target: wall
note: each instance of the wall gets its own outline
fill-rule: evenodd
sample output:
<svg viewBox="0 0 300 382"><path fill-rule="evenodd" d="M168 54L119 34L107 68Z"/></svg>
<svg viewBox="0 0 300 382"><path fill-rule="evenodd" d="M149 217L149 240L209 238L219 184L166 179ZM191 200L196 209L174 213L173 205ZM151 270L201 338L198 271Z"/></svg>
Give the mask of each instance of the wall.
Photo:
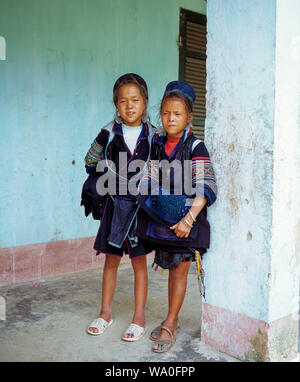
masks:
<svg viewBox="0 0 300 382"><path fill-rule="evenodd" d="M291 302L294 306L294 312L299 309L299 297L298 288L300 269L300 198L298 190L300 189L300 156L299 152L300 142L300 26L300 3L296 0L277 0L276 45L276 69L275 73L276 85L275 89L274 164L274 180L273 203L272 209L273 213L273 225L271 246L273 254L271 266L271 294L272 298L271 311L271 320L275 320L289 313Z"/></svg>
<svg viewBox="0 0 300 382"><path fill-rule="evenodd" d="M229 1L211 0L207 8L208 31L207 52L207 102L206 141L215 167L219 188L218 202L209 209L209 216L212 228L212 246L204 261L206 272L206 299L203 307L201 339L219 350L243 360L260 361L287 361L296 357L298 346L299 276L300 255L299 250L299 169L299 59L300 55L299 2L292 0Z"/></svg>
<svg viewBox="0 0 300 382"><path fill-rule="evenodd" d="M268 0L259 2L244 1L236 2L213 1L208 4L207 81L207 105L206 138L215 169L219 188L218 202L209 209L212 231L211 250L206 258L207 276L206 281L209 304L267 321L268 317L268 308L264 303L269 294L270 252L270 242L272 222L272 210L271 205L273 174L273 152L275 40L276 15Z"/></svg>
<svg viewBox="0 0 300 382"><path fill-rule="evenodd" d="M179 8L182 7L205 14L206 1L202 0L71 0L0 0L0 35L6 39L6 61L0 61L0 162L2 186L0 192L0 248L68 239L96 235L99 223L85 218L83 208L79 205L82 184L86 177L83 160L87 150L103 124L111 120L114 112L112 100L112 87L118 77L127 72L136 72L143 76L149 84L150 96L150 113L153 121L156 117L159 100L168 81L178 78L178 49L176 44L179 28Z"/></svg>

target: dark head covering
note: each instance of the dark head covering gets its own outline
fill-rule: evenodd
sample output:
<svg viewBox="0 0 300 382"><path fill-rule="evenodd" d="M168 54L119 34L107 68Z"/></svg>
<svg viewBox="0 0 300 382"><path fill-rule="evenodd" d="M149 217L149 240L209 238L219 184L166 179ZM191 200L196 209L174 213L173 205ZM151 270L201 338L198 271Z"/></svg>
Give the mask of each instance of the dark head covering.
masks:
<svg viewBox="0 0 300 382"><path fill-rule="evenodd" d="M127 73L118 78L114 85L113 91L114 91L120 87L120 84L122 84L122 86L127 83L132 83L136 82L143 87L148 91L146 82L145 81L142 77L134 73Z"/></svg>
<svg viewBox="0 0 300 382"><path fill-rule="evenodd" d="M188 84L188 83L181 81L173 81L167 84L164 96L169 93L176 92L181 94L188 98L192 103L193 104L194 104L195 98L195 92L191 85Z"/></svg>
<svg viewBox="0 0 300 382"><path fill-rule="evenodd" d="M136 84L139 88L143 97L145 103L147 103L148 97L148 90L147 85L144 79L140 76L134 73L128 73L118 78L114 85L113 90L113 100L116 107L117 107L117 105L119 89L123 86L127 84Z"/></svg>

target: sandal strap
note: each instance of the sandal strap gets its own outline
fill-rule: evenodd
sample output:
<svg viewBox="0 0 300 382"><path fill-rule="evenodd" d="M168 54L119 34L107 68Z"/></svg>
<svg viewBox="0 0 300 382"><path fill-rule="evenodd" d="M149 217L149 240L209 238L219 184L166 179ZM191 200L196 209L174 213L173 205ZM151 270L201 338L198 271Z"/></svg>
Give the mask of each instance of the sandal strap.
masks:
<svg viewBox="0 0 300 382"><path fill-rule="evenodd" d="M170 345L168 344L172 343L174 342L169 339L157 339L159 340L155 341L155 344L162 345Z"/></svg>
<svg viewBox="0 0 300 382"><path fill-rule="evenodd" d="M131 323L127 329L125 333L126 334L133 334L135 336L139 336L145 329L145 328L133 323Z"/></svg>
<svg viewBox="0 0 300 382"><path fill-rule="evenodd" d="M162 324L161 329L162 329L166 330L170 335L172 339L173 340L174 340L174 336L171 330L167 327L163 325ZM175 333L175 330L174 331Z"/></svg>
<svg viewBox="0 0 300 382"><path fill-rule="evenodd" d="M153 332L157 333L160 332L162 325L163 327L163 321L161 324L154 329L153 329L151 333L155 333ZM180 327L179 320L177 320L175 329L179 329Z"/></svg>
<svg viewBox="0 0 300 382"><path fill-rule="evenodd" d="M109 323L110 322L108 322L102 318L98 318L96 319L88 326L91 327L102 330L102 329L106 328Z"/></svg>

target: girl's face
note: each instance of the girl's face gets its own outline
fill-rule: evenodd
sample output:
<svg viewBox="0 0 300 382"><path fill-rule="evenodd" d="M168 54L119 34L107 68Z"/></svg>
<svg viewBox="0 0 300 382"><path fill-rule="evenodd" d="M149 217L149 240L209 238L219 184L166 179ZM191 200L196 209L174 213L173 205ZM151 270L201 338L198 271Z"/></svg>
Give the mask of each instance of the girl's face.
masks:
<svg viewBox="0 0 300 382"><path fill-rule="evenodd" d="M142 121L142 115L147 106L145 103L140 91L137 85L129 83L130 84L123 85L119 90L118 96L117 107L124 124L128 126L137 126L141 125Z"/></svg>
<svg viewBox="0 0 300 382"><path fill-rule="evenodd" d="M185 128L193 119L193 114L191 113L188 114L184 101L180 98L168 98L163 101L161 113L161 118L163 126L166 131L170 137L179 138L182 136Z"/></svg>

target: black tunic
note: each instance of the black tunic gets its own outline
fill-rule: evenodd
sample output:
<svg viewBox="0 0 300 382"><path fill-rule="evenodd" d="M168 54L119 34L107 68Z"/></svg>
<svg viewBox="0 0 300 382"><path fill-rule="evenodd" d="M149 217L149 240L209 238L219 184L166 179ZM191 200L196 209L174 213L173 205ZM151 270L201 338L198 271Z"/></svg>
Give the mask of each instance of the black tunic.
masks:
<svg viewBox="0 0 300 382"><path fill-rule="evenodd" d="M194 174L195 182L203 183L204 195L200 196L207 198L207 204L201 211L198 216L191 232L189 240L184 241L177 238L174 232L163 227L161 232L168 231L170 236L169 240L163 240L153 235L149 237L149 222L153 221L149 215L150 211L146 209L139 214L139 219L137 231L137 235L142 239L147 241L152 244L157 253L157 258L162 256L167 253L179 254L183 254L182 258L187 258L193 255L189 248L197 249L202 254L206 252L209 247L210 241L210 226L207 217L207 207L214 203L216 199L217 191L215 176L210 160L208 152L203 142L199 142L190 154L190 159L195 163L200 160L202 165L201 169L203 170L201 174L197 173ZM166 159L169 161L175 159L183 162L186 158L183 157L184 148L187 143L188 138L193 141L196 139L193 135L191 130L186 131L174 150L168 157L164 149L166 141L166 137L155 135L151 153L151 160L159 160ZM138 198L143 208L145 197L139 195Z"/></svg>
<svg viewBox="0 0 300 382"><path fill-rule="evenodd" d="M109 244L107 239L110 232L112 218L114 210L114 203L110 195L106 195L105 200L103 214L101 218L99 229L95 239L94 248L98 253L113 254L122 256L124 252L132 258L148 254L153 250L152 244L138 238L137 246L132 244L127 236L121 248L118 248ZM145 161L148 159L150 149L148 139L149 132L147 124L143 124L142 130L133 153L131 153L124 140L122 126L116 123L113 128L114 136L113 140L110 142L107 153L107 159L113 161L116 167L117 174L119 170L119 153L122 152L127 154L127 168L133 160L139 159ZM97 143L103 152L108 141L108 132L103 128L94 141ZM95 166L87 166L87 172L95 171ZM129 172L128 170L127 176L129 180L137 172ZM117 185L117 195L119 191L119 189Z"/></svg>

